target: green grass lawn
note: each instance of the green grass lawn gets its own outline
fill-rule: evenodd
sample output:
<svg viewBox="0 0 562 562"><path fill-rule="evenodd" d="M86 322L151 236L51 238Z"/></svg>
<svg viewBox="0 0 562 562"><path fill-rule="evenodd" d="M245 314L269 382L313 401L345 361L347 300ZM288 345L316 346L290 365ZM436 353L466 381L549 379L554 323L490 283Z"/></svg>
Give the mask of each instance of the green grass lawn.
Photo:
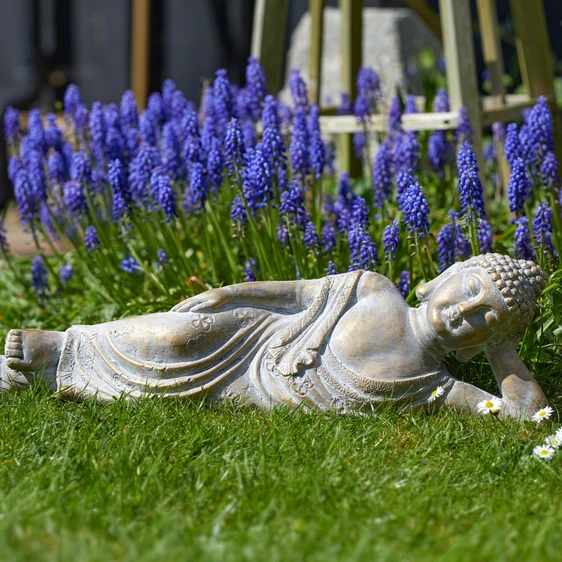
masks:
<svg viewBox="0 0 562 562"><path fill-rule="evenodd" d="M121 401L110 405L64 402L38 387L25 392L0 395L0 560L33 561L148 560L416 560L554 560L560 558L562 452L548 463L531 457L531 450L558 426L537 428L531 423L501 422L494 418L464 419L450 412L412 415L389 410L366 417L279 410L268 413L226 405L213 407L152 399L128 405ZM5 304L0 321L0 337L12 326L64 328L71 323L105 321L117 312L88 293L78 298L54 297L43 311L9 287L0 296ZM561 378L538 372L538 378L555 407L562 407ZM495 391L490 369L483 360L467 372L476 384Z"/></svg>
<svg viewBox="0 0 562 562"><path fill-rule="evenodd" d="M562 452L549 463L530 457L531 450L552 428L535 428L533 424L503 423L491 418L465 419L448 412L434 417L383 412L380 416L352 417L278 410L271 413L147 400L135 405L62 402L36 388L25 393L2 395L0 413L0 548L3 560L186 560L194 558L210 560L553 560L560 557Z"/></svg>

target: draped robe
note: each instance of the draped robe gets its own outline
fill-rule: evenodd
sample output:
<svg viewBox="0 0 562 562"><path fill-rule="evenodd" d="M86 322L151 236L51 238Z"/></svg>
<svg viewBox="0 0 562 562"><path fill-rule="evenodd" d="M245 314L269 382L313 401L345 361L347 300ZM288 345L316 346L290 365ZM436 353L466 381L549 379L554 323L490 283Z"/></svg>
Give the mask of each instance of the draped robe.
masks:
<svg viewBox="0 0 562 562"><path fill-rule="evenodd" d="M329 335L344 312L356 298L357 285L363 271L325 277L319 281L319 290L308 306L296 313L290 313L278 302L237 305L227 302L211 312L182 312L189 299L169 311L91 326L72 326L66 333L66 340L57 371L58 388L64 393L79 397L95 396L98 400L107 401L122 395L133 399L148 393L184 398L230 399L267 408L277 404L334 409L343 413L372 407L388 399L414 408L425 405L431 392L439 385L447 387L455 380L443 369L420 373L416 377L379 380L365 376L343 365L330 349Z"/></svg>

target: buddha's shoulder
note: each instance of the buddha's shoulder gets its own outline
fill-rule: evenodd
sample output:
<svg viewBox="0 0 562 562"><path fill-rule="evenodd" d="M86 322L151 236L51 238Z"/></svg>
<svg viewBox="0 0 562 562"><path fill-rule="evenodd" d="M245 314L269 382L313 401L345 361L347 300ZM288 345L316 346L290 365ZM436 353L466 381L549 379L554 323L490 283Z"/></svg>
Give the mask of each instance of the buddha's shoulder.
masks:
<svg viewBox="0 0 562 562"><path fill-rule="evenodd" d="M358 295L360 297L368 297L374 294L379 294L384 293L388 298L397 299L403 302L404 300L397 288L388 278L381 274L375 272L365 271L360 277L357 289Z"/></svg>

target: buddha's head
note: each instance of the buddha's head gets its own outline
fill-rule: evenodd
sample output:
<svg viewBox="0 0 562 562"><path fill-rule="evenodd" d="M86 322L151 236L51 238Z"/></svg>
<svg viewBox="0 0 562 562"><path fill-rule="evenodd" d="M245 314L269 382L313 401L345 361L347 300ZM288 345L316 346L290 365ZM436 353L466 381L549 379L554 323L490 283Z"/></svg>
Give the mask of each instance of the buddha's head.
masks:
<svg viewBox="0 0 562 562"><path fill-rule="evenodd" d="M432 281L418 287L416 293L425 310L428 323L446 348L453 350L471 349L476 351L487 345L519 338L532 320L536 309L538 299L547 281L547 277L544 271L532 261L515 259L499 254L484 254L453 265Z"/></svg>

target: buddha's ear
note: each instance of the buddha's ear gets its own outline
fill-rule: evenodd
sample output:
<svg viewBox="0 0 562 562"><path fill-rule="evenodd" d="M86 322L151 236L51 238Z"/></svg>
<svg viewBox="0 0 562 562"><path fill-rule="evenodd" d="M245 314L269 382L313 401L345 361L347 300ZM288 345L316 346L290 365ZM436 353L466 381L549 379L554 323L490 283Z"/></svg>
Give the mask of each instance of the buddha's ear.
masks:
<svg viewBox="0 0 562 562"><path fill-rule="evenodd" d="M481 351L481 347L471 347L473 348L468 348L457 351L455 356L457 360L461 363L465 363L469 361L477 355Z"/></svg>

